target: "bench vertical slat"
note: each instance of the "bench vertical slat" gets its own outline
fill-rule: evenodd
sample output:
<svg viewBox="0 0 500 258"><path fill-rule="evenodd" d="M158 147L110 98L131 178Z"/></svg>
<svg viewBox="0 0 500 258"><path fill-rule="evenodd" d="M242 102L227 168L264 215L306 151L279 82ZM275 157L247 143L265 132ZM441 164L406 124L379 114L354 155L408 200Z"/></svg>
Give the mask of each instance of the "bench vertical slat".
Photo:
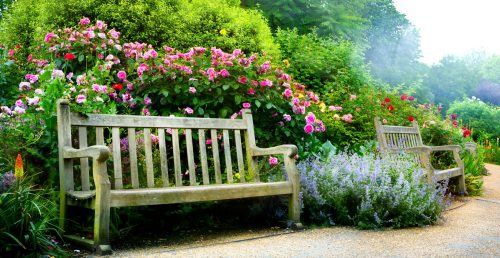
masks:
<svg viewBox="0 0 500 258"><path fill-rule="evenodd" d="M237 155L238 169L240 176L240 182L245 182L245 174L244 169L243 156L241 139L241 135L240 130L235 130L235 137L236 149Z"/></svg>
<svg viewBox="0 0 500 258"><path fill-rule="evenodd" d="M221 168L219 154L218 144L217 131L214 129L211 130L212 145L212 149L214 162L215 174L216 183L218 184L222 184L221 175Z"/></svg>
<svg viewBox="0 0 500 258"><path fill-rule="evenodd" d="M231 158L230 138L230 136L228 130L223 130L223 134L224 150L226 167L227 181L229 183L233 183L232 161Z"/></svg>
<svg viewBox="0 0 500 258"><path fill-rule="evenodd" d="M135 128L128 128L128 133L129 155L130 163L131 179L132 187L135 189L139 188L139 184L137 156L137 150L136 133Z"/></svg>
<svg viewBox="0 0 500 258"><path fill-rule="evenodd" d="M193 148L192 133L192 129L187 129L185 130L186 142L187 153L188 161L189 173L190 185L195 187L196 183L196 173L195 168L194 153Z"/></svg>
<svg viewBox="0 0 500 258"><path fill-rule="evenodd" d="M121 156L120 135L120 129L117 127L113 127L112 130L113 153L114 175L114 179L115 189L121 189L123 188L122 177L122 169Z"/></svg>
<svg viewBox="0 0 500 258"><path fill-rule="evenodd" d="M176 186L182 186L182 178L180 154L179 139L179 134L178 129L172 129L172 139L174 160L175 180Z"/></svg>
<svg viewBox="0 0 500 258"><path fill-rule="evenodd" d="M169 185L168 170L168 163L166 147L165 136L165 130L163 129L158 129L159 142L160 156L160 163L162 177L163 187L168 187Z"/></svg>
<svg viewBox="0 0 500 258"><path fill-rule="evenodd" d="M154 180L153 161L152 152L151 133L151 129L149 128L144 128L144 140L145 152L146 166L147 186L149 188L153 188L154 186Z"/></svg>
<svg viewBox="0 0 500 258"><path fill-rule="evenodd" d="M89 162L88 158L80 158L81 172L81 182L82 190L84 191L88 191L90 190L89 177ZM82 150L82 148L86 148L88 146L87 133L87 128L85 127L80 126L78 132L79 130L79 146Z"/></svg>
<svg viewBox="0 0 500 258"><path fill-rule="evenodd" d="M200 157L201 164L202 170L203 184L205 185L209 185L210 183L208 171L208 163L206 150L206 146L205 133L204 129L199 129L198 132L199 139Z"/></svg>

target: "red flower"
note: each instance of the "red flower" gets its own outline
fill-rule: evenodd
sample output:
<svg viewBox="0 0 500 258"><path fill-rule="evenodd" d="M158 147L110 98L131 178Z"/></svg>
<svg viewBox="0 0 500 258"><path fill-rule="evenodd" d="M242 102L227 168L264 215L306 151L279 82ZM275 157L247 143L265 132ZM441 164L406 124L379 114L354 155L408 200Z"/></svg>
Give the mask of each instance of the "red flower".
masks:
<svg viewBox="0 0 500 258"><path fill-rule="evenodd" d="M401 95L400 99L404 101L405 100L407 100L408 96L406 94L402 94L404 95Z"/></svg>
<svg viewBox="0 0 500 258"><path fill-rule="evenodd" d="M392 111L395 109L393 105L391 104L389 104L388 108L391 112Z"/></svg>
<svg viewBox="0 0 500 258"><path fill-rule="evenodd" d="M413 101L415 99L414 96L409 96L408 99L409 101Z"/></svg>
<svg viewBox="0 0 500 258"><path fill-rule="evenodd" d="M453 120L452 123L454 126L458 126L458 121L457 120Z"/></svg>
<svg viewBox="0 0 500 258"><path fill-rule="evenodd" d="M390 102L390 98L386 98L388 97L384 98L385 103L386 102Z"/></svg>
<svg viewBox="0 0 500 258"><path fill-rule="evenodd" d="M65 53L64 59L68 60L72 60L75 59L75 55L71 53L67 53L66 55Z"/></svg>
<svg viewBox="0 0 500 258"><path fill-rule="evenodd" d="M387 103L383 102L382 101L381 106L386 106L386 104Z"/></svg>
<svg viewBox="0 0 500 258"><path fill-rule="evenodd" d="M16 45L15 49L16 48L17 49L21 49L23 47L20 45Z"/></svg>
<svg viewBox="0 0 500 258"><path fill-rule="evenodd" d="M438 113L439 112L443 109L439 107L437 109Z"/></svg>
<svg viewBox="0 0 500 258"><path fill-rule="evenodd" d="M413 116L409 116L408 119L408 121L413 122L414 121L414 117Z"/></svg>
<svg viewBox="0 0 500 258"><path fill-rule="evenodd" d="M123 85L121 84L113 84L112 87L114 89L117 91L121 91L123 89Z"/></svg>
<svg viewBox="0 0 500 258"><path fill-rule="evenodd" d="M465 138L471 135L471 131L469 129L465 129L463 133L463 137Z"/></svg>
<svg viewBox="0 0 500 258"><path fill-rule="evenodd" d="M456 120L457 118L458 117L454 114L450 114L450 118L453 120Z"/></svg>

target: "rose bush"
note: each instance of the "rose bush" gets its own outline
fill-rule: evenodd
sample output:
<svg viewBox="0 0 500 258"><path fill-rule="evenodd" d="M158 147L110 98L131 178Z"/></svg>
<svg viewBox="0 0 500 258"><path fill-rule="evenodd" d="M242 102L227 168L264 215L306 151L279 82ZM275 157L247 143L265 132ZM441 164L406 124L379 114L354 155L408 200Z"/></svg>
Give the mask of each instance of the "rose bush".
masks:
<svg viewBox="0 0 500 258"><path fill-rule="evenodd" d="M28 55L27 62L32 70L18 86L22 94L13 106L2 106L2 116L20 116L33 119L33 114L42 114L44 120L50 120L54 113L56 99L61 98L71 99L71 110L83 113L94 113L193 116L233 118L239 118L243 109L252 109L256 126L257 139L263 140L263 146L286 142L299 143L300 135L325 132L325 125L313 114L320 109L320 98L314 93L306 90L305 86L292 80L282 67L273 65L266 55L255 54L248 56L238 49L228 53L216 48L210 50L200 47L195 47L186 52L181 52L169 47L158 50L145 43L120 43L120 32L109 28L102 20L90 25L89 18L82 18L76 28L67 28L47 33L38 51Z"/></svg>

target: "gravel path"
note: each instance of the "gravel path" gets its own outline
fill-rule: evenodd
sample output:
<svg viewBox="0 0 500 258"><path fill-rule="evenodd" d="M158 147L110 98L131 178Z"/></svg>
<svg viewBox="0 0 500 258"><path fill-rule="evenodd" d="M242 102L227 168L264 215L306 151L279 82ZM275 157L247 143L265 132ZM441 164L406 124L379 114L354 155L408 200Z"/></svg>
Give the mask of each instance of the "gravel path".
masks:
<svg viewBox="0 0 500 258"><path fill-rule="evenodd" d="M368 231L357 230L349 227L337 227L305 230L297 232L274 229L233 233L226 235L206 236L190 243L185 243L131 250L116 250L112 257L360 257L379 257L383 256L400 257L500 257L500 166L487 164L487 168L491 175L484 177L484 195L479 198L466 198L455 202L449 210L444 213L444 220L436 225L427 227L396 230Z"/></svg>

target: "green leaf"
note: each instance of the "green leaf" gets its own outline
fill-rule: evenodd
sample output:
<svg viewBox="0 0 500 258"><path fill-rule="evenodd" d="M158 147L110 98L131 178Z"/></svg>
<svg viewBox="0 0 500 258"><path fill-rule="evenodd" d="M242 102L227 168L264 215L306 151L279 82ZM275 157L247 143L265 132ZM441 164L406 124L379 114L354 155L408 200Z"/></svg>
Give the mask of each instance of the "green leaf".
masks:
<svg viewBox="0 0 500 258"><path fill-rule="evenodd" d="M254 102L257 107L259 108L261 106L261 102L259 100L255 100Z"/></svg>
<svg viewBox="0 0 500 258"><path fill-rule="evenodd" d="M240 95L235 95L235 104L239 105L242 101L242 96Z"/></svg>
<svg viewBox="0 0 500 258"><path fill-rule="evenodd" d="M82 54L81 53L78 57L78 62L80 62L80 63L84 61L85 56Z"/></svg>
<svg viewBox="0 0 500 258"><path fill-rule="evenodd" d="M204 115L204 113L205 113L203 108L199 107L201 108L198 108L198 114L200 115Z"/></svg>
<svg viewBox="0 0 500 258"><path fill-rule="evenodd" d="M230 85L225 84L225 85L222 86L223 90L225 90L229 89Z"/></svg>
<svg viewBox="0 0 500 258"><path fill-rule="evenodd" d="M162 91L161 90L161 94L165 97L168 97L169 96L169 92L166 90Z"/></svg>
<svg viewBox="0 0 500 258"><path fill-rule="evenodd" d="M275 106L271 103L267 103L266 106L267 109L270 109Z"/></svg>

